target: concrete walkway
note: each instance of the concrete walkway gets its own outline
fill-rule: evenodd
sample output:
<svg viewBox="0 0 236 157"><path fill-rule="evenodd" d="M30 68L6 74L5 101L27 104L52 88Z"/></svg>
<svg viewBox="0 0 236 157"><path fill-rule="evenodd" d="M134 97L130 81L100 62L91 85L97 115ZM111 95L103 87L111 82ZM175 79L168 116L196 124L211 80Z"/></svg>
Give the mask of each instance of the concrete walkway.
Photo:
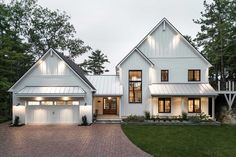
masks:
<svg viewBox="0 0 236 157"><path fill-rule="evenodd" d="M119 124L95 124L87 127L72 125L44 125L46 126L29 125L21 127L8 127L8 123L0 124L0 157L24 156L25 157L148 157L149 155L141 150L130 142L123 132Z"/></svg>

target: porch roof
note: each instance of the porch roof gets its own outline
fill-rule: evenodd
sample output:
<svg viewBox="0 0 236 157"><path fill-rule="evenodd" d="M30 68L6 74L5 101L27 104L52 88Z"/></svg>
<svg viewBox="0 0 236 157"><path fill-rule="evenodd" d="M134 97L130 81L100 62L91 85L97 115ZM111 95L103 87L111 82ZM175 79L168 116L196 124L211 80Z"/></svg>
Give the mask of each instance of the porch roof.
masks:
<svg viewBox="0 0 236 157"><path fill-rule="evenodd" d="M123 95L123 88L121 84L120 85L119 77L116 75L87 75L88 80L95 86L96 90L95 96L119 96Z"/></svg>
<svg viewBox="0 0 236 157"><path fill-rule="evenodd" d="M81 87L77 86L27 86L25 87L19 91L14 94L19 97L24 97L41 96L52 97L65 96L69 96L78 97L85 96L86 93Z"/></svg>
<svg viewBox="0 0 236 157"><path fill-rule="evenodd" d="M149 88L152 96L213 96L217 95L217 93L209 83L159 83L157 84L153 84L149 85Z"/></svg>

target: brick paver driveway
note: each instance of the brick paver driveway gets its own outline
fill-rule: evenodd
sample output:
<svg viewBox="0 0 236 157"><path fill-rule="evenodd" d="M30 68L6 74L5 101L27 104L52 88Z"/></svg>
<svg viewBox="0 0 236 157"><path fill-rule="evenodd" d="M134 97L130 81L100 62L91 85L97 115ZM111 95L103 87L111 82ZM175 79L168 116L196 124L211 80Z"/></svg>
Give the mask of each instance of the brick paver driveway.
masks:
<svg viewBox="0 0 236 157"><path fill-rule="evenodd" d="M119 124L96 124L89 126L85 127L72 125L59 125L37 126L29 125L17 128L9 127L7 123L2 123L4 124L0 124L0 157L22 156L31 157L37 156L38 157L48 157L52 156L59 157L71 157L76 156L87 157L142 157L149 156L148 154L142 151L130 142L127 137L123 133Z"/></svg>

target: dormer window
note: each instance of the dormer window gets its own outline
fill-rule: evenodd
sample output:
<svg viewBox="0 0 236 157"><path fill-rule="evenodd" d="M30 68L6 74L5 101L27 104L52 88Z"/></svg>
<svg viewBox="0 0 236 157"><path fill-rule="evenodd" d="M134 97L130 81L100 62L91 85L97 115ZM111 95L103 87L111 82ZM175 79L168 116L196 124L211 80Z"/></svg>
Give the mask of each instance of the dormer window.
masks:
<svg viewBox="0 0 236 157"><path fill-rule="evenodd" d="M192 70L188 70L188 81L200 81L201 79L201 70L197 69L190 69Z"/></svg>
<svg viewBox="0 0 236 157"><path fill-rule="evenodd" d="M161 82L168 82L169 78L169 71L167 70L161 70Z"/></svg>
<svg viewBox="0 0 236 157"><path fill-rule="evenodd" d="M129 103L142 103L142 71L140 70L130 70L129 73Z"/></svg>

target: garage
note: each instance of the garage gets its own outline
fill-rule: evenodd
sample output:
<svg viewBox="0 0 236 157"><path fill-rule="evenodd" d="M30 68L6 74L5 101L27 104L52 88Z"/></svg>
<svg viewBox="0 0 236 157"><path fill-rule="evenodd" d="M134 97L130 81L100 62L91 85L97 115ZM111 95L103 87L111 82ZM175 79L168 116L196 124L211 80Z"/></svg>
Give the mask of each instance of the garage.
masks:
<svg viewBox="0 0 236 157"><path fill-rule="evenodd" d="M80 103L84 103L84 99L85 91L80 87L75 86L73 87L36 87L28 86L19 91L17 94L23 104L25 104L25 123L30 124L70 124L79 123L79 107Z"/></svg>
<svg viewBox="0 0 236 157"><path fill-rule="evenodd" d="M26 109L26 122L29 124L59 124L61 123L65 124L69 124L78 123L79 121L79 107L78 105L58 106L54 105L50 106L46 106L40 105L38 106L27 106Z"/></svg>

